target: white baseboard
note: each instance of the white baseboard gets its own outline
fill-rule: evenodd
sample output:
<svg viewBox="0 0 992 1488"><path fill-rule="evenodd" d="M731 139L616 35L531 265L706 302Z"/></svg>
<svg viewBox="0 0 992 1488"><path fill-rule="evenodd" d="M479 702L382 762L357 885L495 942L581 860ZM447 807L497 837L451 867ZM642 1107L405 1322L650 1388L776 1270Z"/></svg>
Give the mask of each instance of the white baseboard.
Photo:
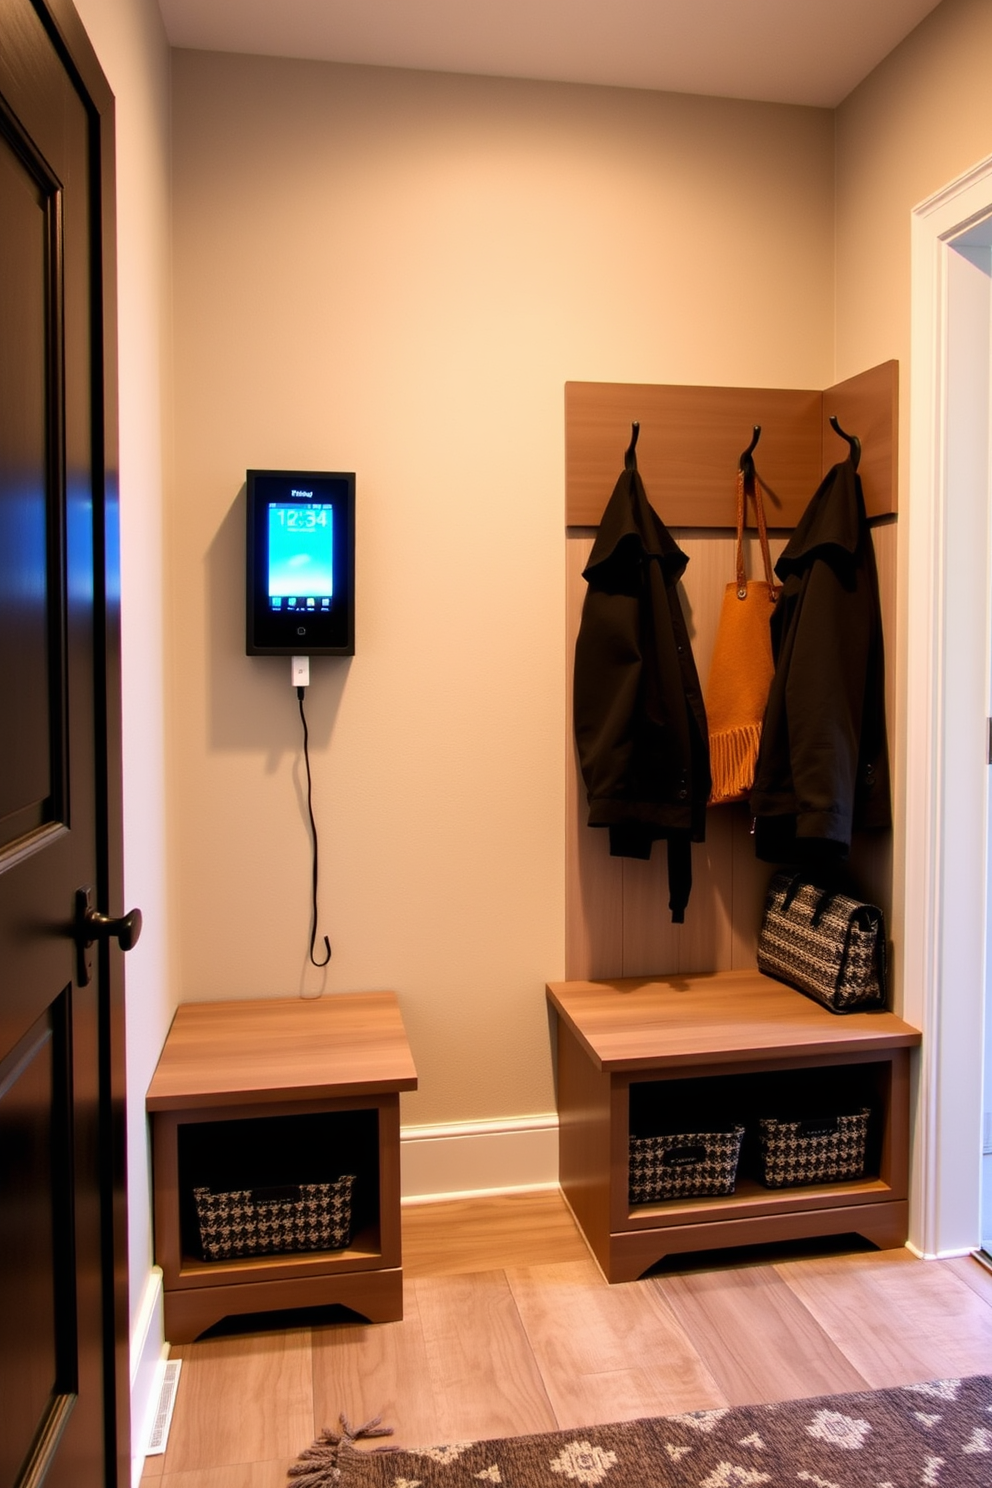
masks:
<svg viewBox="0 0 992 1488"><path fill-rule="evenodd" d="M402 1196L405 1203L555 1187L558 1183L558 1116L554 1113L494 1121L432 1126L412 1126L401 1128L401 1170Z"/></svg>
<svg viewBox="0 0 992 1488"><path fill-rule="evenodd" d="M936 1252L925 1252L908 1240L905 1247L914 1255L921 1259L929 1261L938 1260L945 1260L975 1255L975 1247L959 1249L952 1249Z"/></svg>
<svg viewBox="0 0 992 1488"><path fill-rule="evenodd" d="M144 1466L147 1446L157 1410L163 1373L168 1354L168 1346L164 1341L164 1311L163 1276L160 1268L152 1266L146 1282L130 1339L130 1385L132 1488L137 1488Z"/></svg>

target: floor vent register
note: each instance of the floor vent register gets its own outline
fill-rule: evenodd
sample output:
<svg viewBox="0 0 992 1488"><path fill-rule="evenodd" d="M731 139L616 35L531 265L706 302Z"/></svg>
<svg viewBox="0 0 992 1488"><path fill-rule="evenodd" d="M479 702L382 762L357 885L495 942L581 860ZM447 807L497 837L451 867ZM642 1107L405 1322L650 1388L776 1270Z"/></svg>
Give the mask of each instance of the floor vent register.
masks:
<svg viewBox="0 0 992 1488"><path fill-rule="evenodd" d="M147 1456L159 1455L164 1453L166 1449L173 1413L182 1361L182 1359L167 1360L164 1368L158 1404L146 1452Z"/></svg>

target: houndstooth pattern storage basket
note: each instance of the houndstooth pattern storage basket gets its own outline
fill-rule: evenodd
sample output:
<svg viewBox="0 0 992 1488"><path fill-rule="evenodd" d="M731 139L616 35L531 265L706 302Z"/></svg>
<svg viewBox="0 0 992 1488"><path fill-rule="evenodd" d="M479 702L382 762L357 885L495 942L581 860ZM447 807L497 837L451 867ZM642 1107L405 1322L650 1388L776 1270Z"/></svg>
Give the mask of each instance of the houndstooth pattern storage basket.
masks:
<svg viewBox="0 0 992 1488"><path fill-rule="evenodd" d="M744 1127L738 1126L723 1132L702 1132L629 1139L629 1203L634 1204L652 1203L665 1199L728 1195L733 1193Z"/></svg>
<svg viewBox="0 0 992 1488"><path fill-rule="evenodd" d="M885 1005L885 933L882 912L878 908L838 893L831 893L790 872L778 872L770 880L757 950L758 971L796 988L836 1013Z"/></svg>
<svg viewBox="0 0 992 1488"><path fill-rule="evenodd" d="M864 1173L870 1110L863 1107L858 1113L792 1120L761 1118L759 1123L763 1183L774 1188L831 1182L860 1178Z"/></svg>
<svg viewBox="0 0 992 1488"><path fill-rule="evenodd" d="M336 1249L348 1246L351 1226L351 1196L354 1175L341 1176L334 1183L293 1185L213 1193L207 1186L193 1189L204 1259L214 1261L269 1254Z"/></svg>

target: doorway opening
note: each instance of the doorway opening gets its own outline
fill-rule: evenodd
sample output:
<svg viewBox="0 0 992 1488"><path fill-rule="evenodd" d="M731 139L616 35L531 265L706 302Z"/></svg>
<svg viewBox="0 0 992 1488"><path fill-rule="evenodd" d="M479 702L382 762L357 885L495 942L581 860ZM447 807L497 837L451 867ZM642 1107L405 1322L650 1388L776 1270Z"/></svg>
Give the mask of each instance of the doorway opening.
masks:
<svg viewBox="0 0 992 1488"><path fill-rule="evenodd" d="M947 474L960 505L959 519L966 526L969 509L974 513L976 530L987 530L992 497L990 402L992 395L992 217L986 217L950 239L947 268L948 318L947 397L945 407ZM982 1082L980 1249L992 1261L992 953L992 792L986 792L986 945L983 1018L984 1026ZM992 766L992 672L985 688L988 764ZM989 643L990 603L986 596L984 644L992 667L992 647Z"/></svg>

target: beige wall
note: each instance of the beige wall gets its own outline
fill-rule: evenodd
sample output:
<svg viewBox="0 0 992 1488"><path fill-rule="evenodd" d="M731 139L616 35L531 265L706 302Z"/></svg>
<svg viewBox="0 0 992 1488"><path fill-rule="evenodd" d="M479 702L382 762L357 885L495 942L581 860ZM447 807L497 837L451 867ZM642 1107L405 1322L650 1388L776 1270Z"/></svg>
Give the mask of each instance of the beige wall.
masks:
<svg viewBox="0 0 992 1488"><path fill-rule="evenodd" d="M392 986L399 992L422 1083L403 1108L406 1122L453 1122L554 1109L543 981L563 974L564 738L563 385L567 378L821 386L832 380L832 116L824 111L598 89L182 52L174 54L176 471L169 504L169 628L173 690L168 736L175 777L180 996L192 1000ZM300 799L299 724L286 662L243 655L243 475L250 466L355 469L358 483L358 641L354 661L315 661L309 700L322 865L321 922L335 948L326 976L305 967L309 850Z"/></svg>
<svg viewBox="0 0 992 1488"><path fill-rule="evenodd" d="M944 0L836 111L837 237L837 377L842 377L892 356L900 359L904 396L908 390L910 311L910 216L912 208L992 153L992 114L989 79L992 66L992 7L987 0Z"/></svg>

